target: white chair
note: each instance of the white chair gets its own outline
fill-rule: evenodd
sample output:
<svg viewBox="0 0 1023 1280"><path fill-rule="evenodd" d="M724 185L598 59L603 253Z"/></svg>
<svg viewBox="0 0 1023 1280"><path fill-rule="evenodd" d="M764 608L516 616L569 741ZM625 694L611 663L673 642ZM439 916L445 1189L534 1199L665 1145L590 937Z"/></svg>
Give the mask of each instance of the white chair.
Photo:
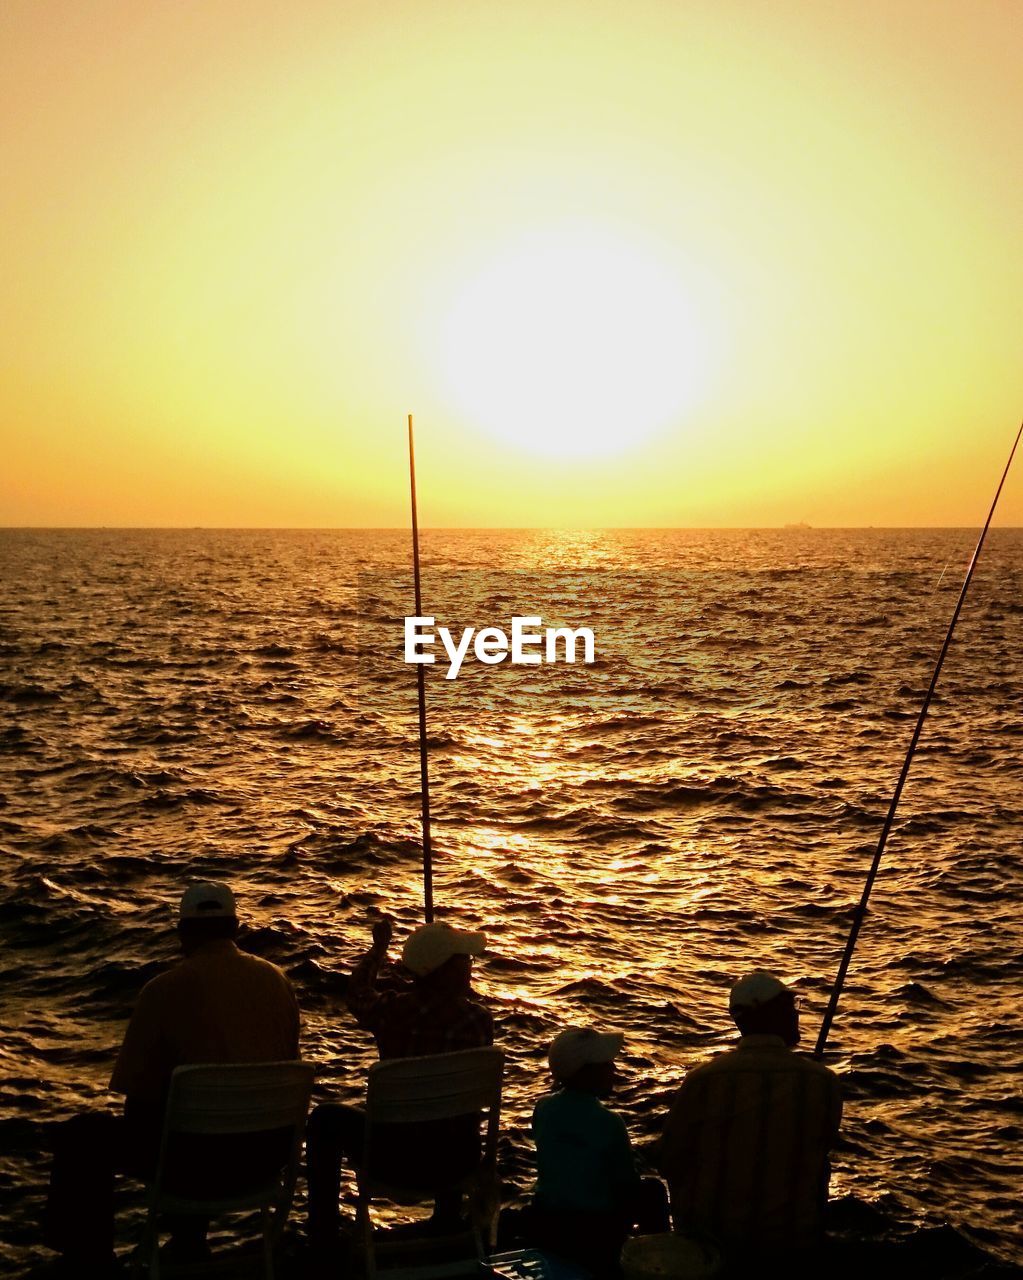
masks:
<svg viewBox="0 0 1023 1280"><path fill-rule="evenodd" d="M381 1268L391 1280L451 1275L478 1271L485 1260L484 1238L491 1249L500 1205L497 1171L497 1143L500 1121L504 1052L496 1047L484 1047L437 1055L381 1061L369 1069L364 1148L356 1167L358 1194L356 1218L368 1280L377 1275L377 1256L413 1255L414 1264ZM374 1153L379 1154L382 1133L379 1127L451 1120L472 1115L483 1129L479 1160L470 1170L433 1174L421 1164L415 1171L390 1170L382 1173L374 1165ZM469 1199L469 1234L474 1255L462 1263L445 1260L431 1265L423 1260L425 1253L441 1251L462 1237L393 1240L376 1244L370 1208L375 1194L404 1203L420 1202L442 1192L467 1194Z"/></svg>
<svg viewBox="0 0 1023 1280"><path fill-rule="evenodd" d="M139 1256L153 1280L160 1276L160 1216L210 1218L233 1213L260 1211L263 1246L263 1269L268 1280L273 1278L273 1254L289 1212L296 1180L314 1071L309 1063L292 1061L237 1065L192 1065L174 1069L166 1108L160 1154L155 1176L148 1190L148 1214ZM210 1270L212 1263L204 1261L192 1270ZM174 1271L188 1270L176 1265Z"/></svg>

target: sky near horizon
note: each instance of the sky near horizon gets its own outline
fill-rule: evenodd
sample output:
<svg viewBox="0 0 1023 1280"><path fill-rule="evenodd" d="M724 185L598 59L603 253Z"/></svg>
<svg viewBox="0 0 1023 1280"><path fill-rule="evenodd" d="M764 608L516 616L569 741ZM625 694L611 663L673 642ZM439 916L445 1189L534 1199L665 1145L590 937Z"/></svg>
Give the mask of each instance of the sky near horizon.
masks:
<svg viewBox="0 0 1023 1280"><path fill-rule="evenodd" d="M416 413L420 522L438 526L980 525L1023 412L1023 7L1015 0L770 0L544 0L376 0L372 3L250 0L5 0L0 10L0 242L3 246L0 525L390 526L407 523L406 413ZM998 523L1023 525L1023 458L1003 493Z"/></svg>

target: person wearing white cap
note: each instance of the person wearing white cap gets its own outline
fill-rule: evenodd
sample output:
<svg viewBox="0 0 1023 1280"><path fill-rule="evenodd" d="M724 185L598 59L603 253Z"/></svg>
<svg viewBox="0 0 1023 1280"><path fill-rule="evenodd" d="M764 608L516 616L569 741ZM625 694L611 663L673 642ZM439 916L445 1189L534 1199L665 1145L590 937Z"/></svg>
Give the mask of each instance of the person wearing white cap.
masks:
<svg viewBox="0 0 1023 1280"><path fill-rule="evenodd" d="M274 964L239 950L235 943L239 927L234 894L224 883L203 881L188 885L179 904L177 931L184 959L143 986L127 1028L110 1082L111 1091L125 1095L124 1117L103 1113L73 1117L58 1136L45 1223L47 1244L88 1272L110 1262L113 1246L113 1194L115 1173L120 1170L144 1178L155 1169L167 1093L175 1066L200 1063L236 1063L290 1060L299 1058L299 1008L288 979ZM180 1228L171 1237L179 1253L203 1252L205 1230L187 1238Z"/></svg>
<svg viewBox="0 0 1023 1280"><path fill-rule="evenodd" d="M144 986L130 1020L109 1087L134 1102L151 1101L161 1109L174 1067L191 1063L241 1063L298 1059L299 1008L288 978L275 964L239 950L235 942L239 927L235 898L226 883L203 881L189 885L180 902L177 930L184 960Z"/></svg>
<svg viewBox="0 0 1023 1280"><path fill-rule="evenodd" d="M372 926L372 946L353 969L346 992L346 1004L360 1027L374 1035L380 1059L425 1056L493 1044L492 1014L475 998L471 985L472 960L484 952L486 940L482 933L462 930L440 921L415 928L404 944L402 962L412 984L383 986L379 981L393 933L391 919L385 916ZM314 1108L307 1130L307 1168L310 1235L316 1248L331 1249L340 1229L339 1201L342 1159L360 1150L365 1116L360 1108L327 1102ZM422 1130L422 1151L413 1151L406 1132L403 1158L470 1167L479 1159L479 1126L455 1121L436 1122ZM460 1197L438 1197L433 1224L440 1229L453 1224L460 1214Z"/></svg>
<svg viewBox="0 0 1023 1280"><path fill-rule="evenodd" d="M472 958L482 955L487 941L482 933L463 930L441 921L415 928L404 944L401 963L412 976L411 988L380 990L378 980L392 936L392 923L387 917L372 926L373 945L353 970L346 993L346 1003L361 1028L374 1034L381 1059L432 1054L493 1044L493 1024L491 1014L473 996L471 985Z"/></svg>
<svg viewBox="0 0 1023 1280"><path fill-rule="evenodd" d="M626 1125L620 1116L606 1108L600 1100L612 1094L616 1077L615 1060L623 1045L622 1033L598 1031L589 1027L571 1027L558 1034L550 1044L548 1058L550 1072L560 1089L537 1102L532 1119L538 1173L534 1196L533 1226L537 1243L548 1253L582 1266L594 1276L614 1273L624 1240L633 1224L640 1219L644 1232L667 1229L666 1197L659 1181L640 1179Z"/></svg>
<svg viewBox="0 0 1023 1280"><path fill-rule="evenodd" d="M840 1087L835 1073L812 1058L793 1052L800 1039L798 1004L793 992L775 976L759 969L742 977L730 990L729 1009L742 1037L736 1046L689 1072L673 1101L659 1150L660 1169L668 1181L675 1231L711 1236L729 1262L739 1266L796 1265L821 1245L829 1172L828 1153L837 1138L841 1116Z"/></svg>

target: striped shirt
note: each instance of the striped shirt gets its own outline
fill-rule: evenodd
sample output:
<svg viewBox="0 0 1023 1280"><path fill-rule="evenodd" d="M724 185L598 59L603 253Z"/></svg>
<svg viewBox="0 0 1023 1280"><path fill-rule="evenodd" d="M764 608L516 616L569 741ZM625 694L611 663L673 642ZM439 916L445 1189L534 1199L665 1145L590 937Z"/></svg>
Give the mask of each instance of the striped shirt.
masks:
<svg viewBox="0 0 1023 1280"><path fill-rule="evenodd" d="M689 1073L672 1104L660 1150L660 1168L669 1183L675 1229L708 1233L727 1252L769 1252L808 1248L822 1235L829 1171L827 1155L837 1136L841 1115L840 1089L836 1073L812 1059L793 1053L777 1035L746 1035L737 1046Z"/></svg>
<svg viewBox="0 0 1023 1280"><path fill-rule="evenodd" d="M384 957L383 952L373 948L365 955L352 972L346 994L346 1003L359 1025L374 1035L381 1059L432 1055L493 1044L493 1021L488 1009L467 997L436 993L417 985L405 990L379 990L377 979Z"/></svg>

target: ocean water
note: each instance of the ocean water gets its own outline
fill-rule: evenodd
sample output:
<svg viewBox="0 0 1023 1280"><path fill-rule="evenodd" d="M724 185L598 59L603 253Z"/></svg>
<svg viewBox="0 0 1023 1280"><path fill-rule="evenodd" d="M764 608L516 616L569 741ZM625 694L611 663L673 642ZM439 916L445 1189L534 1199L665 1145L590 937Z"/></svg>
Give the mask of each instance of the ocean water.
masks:
<svg viewBox="0 0 1023 1280"><path fill-rule="evenodd" d="M546 1087L544 1045L560 1026L585 1021L627 1033L618 1106L638 1142L655 1137L684 1070L732 1040L726 992L741 971L767 966L796 983L807 1048L812 1046L859 892L976 535L971 530L784 530L744 531L425 531L423 539L424 610L446 626L508 626L516 613L595 631L596 662L524 667L467 660L457 680L427 667L437 916L486 931L490 947L476 974L510 1055L502 1164L508 1200L519 1201L530 1185L529 1109ZM36 1233L51 1124L83 1107L113 1105L105 1083L137 990L174 957L174 904L188 878L229 879L247 924L244 945L288 970L303 1006L305 1054L319 1065L318 1095L357 1099L374 1050L343 1009L343 980L381 910L395 916L398 942L422 917L415 675L402 660L402 616L413 611L408 534L397 531L6 531L0 532L0 977L5 1033L0 1043L0 1267L15 1276L46 1256ZM1020 1259L1023 1096L1021 821L1023 814L1023 530L994 530L974 580L901 806L828 1048L847 1097L831 1187L910 1225L943 1223L1002 1259Z"/></svg>

